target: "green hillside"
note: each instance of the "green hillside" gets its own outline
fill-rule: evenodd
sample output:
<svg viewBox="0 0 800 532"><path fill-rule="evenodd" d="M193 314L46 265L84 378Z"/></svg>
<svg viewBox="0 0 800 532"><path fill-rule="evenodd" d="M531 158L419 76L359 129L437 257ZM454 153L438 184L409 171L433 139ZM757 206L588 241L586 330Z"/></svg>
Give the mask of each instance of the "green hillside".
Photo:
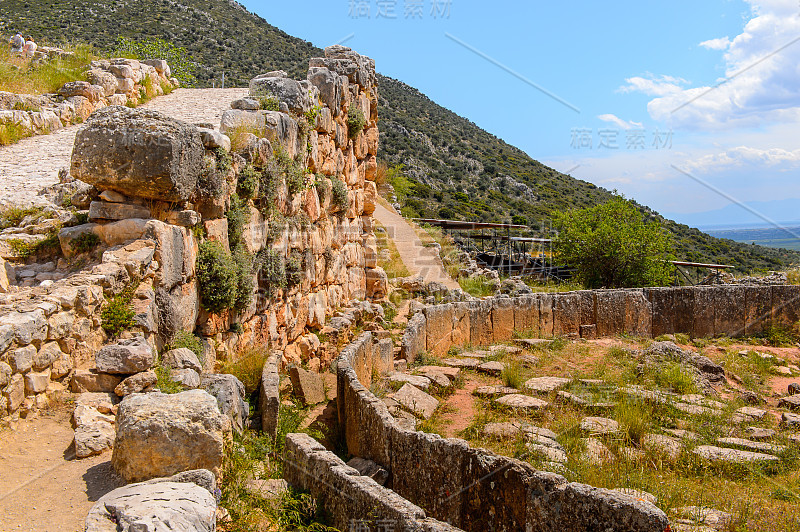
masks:
<svg viewBox="0 0 800 532"><path fill-rule="evenodd" d="M421 216L504 222L523 219L535 227L547 220L551 212L592 205L607 200L611 192L553 170L459 116L436 104L417 90L395 79L379 76L381 147L380 157L391 165L402 164L414 185L406 203L406 209ZM140 39L159 37L187 48L198 65L197 77L200 85L209 86L225 72L227 86L244 86L255 74L281 68L297 79L305 76L309 58L323 51L310 43L286 34L235 2L226 0L128 0L121 2L90 0L1 0L0 5L0 33L18 30L38 36L40 40L57 45L67 42L88 42L103 50L111 48L120 36ZM779 269L800 261L799 252L759 247L715 238L665 219L666 226L676 235L676 257L687 260L735 264L739 271Z"/></svg>

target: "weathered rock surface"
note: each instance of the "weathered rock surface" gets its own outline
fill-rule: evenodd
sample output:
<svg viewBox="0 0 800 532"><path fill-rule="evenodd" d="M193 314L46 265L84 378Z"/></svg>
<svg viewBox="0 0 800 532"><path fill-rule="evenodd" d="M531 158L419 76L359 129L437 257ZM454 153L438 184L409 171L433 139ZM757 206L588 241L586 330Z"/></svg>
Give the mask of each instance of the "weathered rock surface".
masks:
<svg viewBox="0 0 800 532"><path fill-rule="evenodd" d="M121 340L114 344L106 345L98 351L95 357L95 364L98 372L113 374L132 374L146 371L152 367L155 359L154 351L142 335L129 339Z"/></svg>
<svg viewBox="0 0 800 532"><path fill-rule="evenodd" d="M171 475L188 469L207 469L218 475L222 464L224 440L230 436L230 421L220 413L216 399L203 390L193 390L171 395L159 393L129 395L118 406L116 437L112 464L117 472L130 482Z"/></svg>
<svg viewBox="0 0 800 532"><path fill-rule="evenodd" d="M559 377L538 377L527 380L523 385L526 390L538 393L549 393L558 389L562 388L571 382L571 379Z"/></svg>
<svg viewBox="0 0 800 532"><path fill-rule="evenodd" d="M741 447L745 449L759 452L772 453L780 453L787 449L783 446L749 440L749 439L728 437L726 438L718 438L717 442L723 445L737 447Z"/></svg>
<svg viewBox="0 0 800 532"><path fill-rule="evenodd" d="M293 393L306 405L314 405L326 401L323 382L321 377L317 374L303 369L297 366L292 366L289 370L289 374L292 384Z"/></svg>
<svg viewBox="0 0 800 532"><path fill-rule="evenodd" d="M140 393L157 382L157 376L155 372L151 370L150 370L132 375L124 379L114 390L117 396L123 397L135 393Z"/></svg>
<svg viewBox="0 0 800 532"><path fill-rule="evenodd" d="M202 365L194 352L187 348L180 348L176 349L173 349L163 354L161 360L163 364L173 369L192 369L198 373L202 373Z"/></svg>
<svg viewBox="0 0 800 532"><path fill-rule="evenodd" d="M166 530L182 531L213 532L216 528L216 501L213 495L206 489L192 482L147 482L132 484L116 489L105 495L94 504L85 521L85 532L138 532Z"/></svg>
<svg viewBox="0 0 800 532"><path fill-rule="evenodd" d="M389 476L388 471L373 461L358 457L354 457L347 462L347 465L357 470L361 476L366 476L372 478L380 485L384 486Z"/></svg>
<svg viewBox="0 0 800 532"><path fill-rule="evenodd" d="M238 378L233 375L227 374L207 374L201 376L201 388L216 398L217 404L221 413L229 417L231 421L233 429L239 433L243 431L249 412L249 407L245 400L245 388L242 382Z"/></svg>
<svg viewBox="0 0 800 532"><path fill-rule="evenodd" d="M439 404L438 400L430 395L408 383L407 382L392 398L416 415L425 419L429 419L433 414Z"/></svg>
<svg viewBox="0 0 800 532"><path fill-rule="evenodd" d="M505 364L501 362L495 361L490 361L479 365L477 369L482 372L486 373L490 375L498 376L502 373L505 368Z"/></svg>
<svg viewBox="0 0 800 532"><path fill-rule="evenodd" d="M548 404L546 401L530 396L519 394L511 394L495 399L495 403L514 409L529 410L533 411L545 408Z"/></svg>
<svg viewBox="0 0 800 532"><path fill-rule="evenodd" d="M516 394L520 391L515 388L497 385L489 385L487 386L480 386L476 388L473 392L473 394L482 397L490 397L502 395Z"/></svg>
<svg viewBox="0 0 800 532"><path fill-rule="evenodd" d="M74 439L76 458L82 458L101 453L112 448L115 436L115 416L100 412L98 403L91 397L80 396L73 413Z"/></svg>
<svg viewBox="0 0 800 532"><path fill-rule="evenodd" d="M791 410L800 410L800 395L792 395L781 398L777 404L779 408L787 408Z"/></svg>
<svg viewBox="0 0 800 532"><path fill-rule="evenodd" d="M114 392L117 386L121 383L122 377L117 375L112 375L91 370L76 370L73 374L71 384L71 390L75 393L92 392L90 393Z"/></svg>
<svg viewBox="0 0 800 532"><path fill-rule="evenodd" d="M262 425L262 431L274 438L276 437L280 403L279 390L280 377L278 371L278 362L279 358L277 354L272 354L266 361L262 371L261 385L259 392L259 407L261 411Z"/></svg>
<svg viewBox="0 0 800 532"><path fill-rule="evenodd" d="M427 390L431 384L431 379L427 377L418 375L411 375L399 372L393 372L387 376L388 381L392 383L408 383L422 390Z"/></svg>
<svg viewBox="0 0 800 532"><path fill-rule="evenodd" d="M702 445L695 448L693 452L699 456L713 462L747 463L750 462L777 462L781 460L777 457L772 455L761 453L706 445Z"/></svg>
<svg viewBox="0 0 800 532"><path fill-rule="evenodd" d="M194 193L203 163L204 148L197 128L154 111L116 106L111 106L96 112L77 133L70 172L75 178L103 189L110 189L129 196L166 201L185 201Z"/></svg>
<svg viewBox="0 0 800 532"><path fill-rule="evenodd" d="M594 434L598 434L602 435L619 433L620 428L618 422L612 419L600 417L586 417L581 420L580 426L581 430Z"/></svg>

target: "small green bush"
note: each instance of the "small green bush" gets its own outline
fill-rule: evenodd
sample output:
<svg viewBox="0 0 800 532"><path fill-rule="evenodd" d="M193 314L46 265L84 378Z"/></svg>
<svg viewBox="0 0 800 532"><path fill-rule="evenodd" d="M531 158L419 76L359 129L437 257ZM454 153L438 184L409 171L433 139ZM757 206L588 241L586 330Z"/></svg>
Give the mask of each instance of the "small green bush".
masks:
<svg viewBox="0 0 800 532"><path fill-rule="evenodd" d="M236 268L236 293L233 308L237 310L245 310L250 304L253 297L254 285L252 271L253 273L253 263L252 258L242 245L234 251L233 258Z"/></svg>
<svg viewBox="0 0 800 532"><path fill-rule="evenodd" d="M303 268L303 258L298 251L293 251L286 261L286 268L285 266L286 273L287 285L290 287L298 285L302 280L304 271Z"/></svg>
<svg viewBox="0 0 800 532"><path fill-rule="evenodd" d="M197 275L200 292L201 303L208 311L216 313L233 307L237 300L238 280L238 268L232 257L218 242L206 241L200 244L197 261Z"/></svg>
<svg viewBox="0 0 800 532"><path fill-rule="evenodd" d="M241 200L237 194L232 194L230 201L230 209L225 213L228 223L228 236L230 248L234 251L240 246L244 228L250 220L251 215L249 207L246 201Z"/></svg>
<svg viewBox="0 0 800 532"><path fill-rule="evenodd" d="M110 299L107 304L101 311L101 326L108 335L113 338L117 337L126 330L134 326L134 319L135 313L131 301L131 294L127 293L123 293Z"/></svg>
<svg viewBox="0 0 800 532"><path fill-rule="evenodd" d="M353 139L357 137L359 133L363 130L366 124L366 120L362 111L356 105L351 105L348 111L347 121L348 133L349 138Z"/></svg>
<svg viewBox="0 0 800 532"><path fill-rule="evenodd" d="M261 179L260 173L251 165L247 165L238 178L238 184L237 191L239 196L244 199L250 199L256 197L258 190L258 186Z"/></svg>
<svg viewBox="0 0 800 532"><path fill-rule="evenodd" d="M346 210L349 206L349 199L347 187L344 182L337 178L331 178L332 188L332 203L342 210Z"/></svg>
<svg viewBox="0 0 800 532"><path fill-rule="evenodd" d="M155 385L162 393L169 394L174 394L179 393L185 390L185 387L180 383L171 379L171 368L158 364L154 369L157 377L157 381Z"/></svg>
<svg viewBox="0 0 800 532"><path fill-rule="evenodd" d="M323 174L317 173L314 180L315 185L317 192L318 197L320 204L323 204L329 196L331 192L331 187L329 182Z"/></svg>
<svg viewBox="0 0 800 532"><path fill-rule="evenodd" d="M223 147L219 147L214 150L217 163L216 169L223 174L227 174L232 167L233 161L231 156Z"/></svg>
<svg viewBox="0 0 800 532"><path fill-rule="evenodd" d="M87 232L80 235L72 241L71 246L76 252L81 253L92 251L100 244L100 240L99 236L92 232Z"/></svg>
<svg viewBox="0 0 800 532"><path fill-rule="evenodd" d="M254 268L259 274L259 281L271 292L287 286L287 279L285 267L285 263L282 256L276 251L270 248L265 248L258 253L255 260Z"/></svg>
<svg viewBox="0 0 800 532"><path fill-rule="evenodd" d="M182 348L188 348L197 356L202 365L205 363L205 359L203 345L201 339L192 333L185 331L178 331L174 336L172 340L164 349L166 351Z"/></svg>
<svg viewBox="0 0 800 532"><path fill-rule="evenodd" d="M28 242L17 238L7 239L7 243L16 257L23 259L36 255L58 255L60 252L60 242L58 238L58 230L52 230L44 239L33 242Z"/></svg>

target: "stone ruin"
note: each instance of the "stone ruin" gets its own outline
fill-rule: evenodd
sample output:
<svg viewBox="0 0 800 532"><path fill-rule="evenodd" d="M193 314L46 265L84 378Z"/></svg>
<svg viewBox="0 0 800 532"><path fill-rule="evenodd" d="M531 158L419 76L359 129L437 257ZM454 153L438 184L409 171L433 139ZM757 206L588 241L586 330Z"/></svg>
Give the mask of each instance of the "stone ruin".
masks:
<svg viewBox="0 0 800 532"><path fill-rule="evenodd" d="M18 287L0 296L0 415L8 423L46 406L51 395L66 386L79 393L74 416L77 454L84 457L113 447L112 464L129 484L100 498L86 518L87 531L151 530L166 522L193 530L215 530L217 479L226 442L249 421L243 385L230 375L214 374L215 363L250 345L265 345L274 352L264 366L259 395L261 429L275 435L279 410L279 370L302 362L319 369L337 354L323 347L316 332L334 334L351 323L347 313L327 321L335 309L355 300L380 300L388 294L387 276L378 265L372 218L376 200L377 94L373 61L338 45L311 62L307 81L295 81L276 71L253 79L248 97L234 102L219 124L185 124L152 112L113 106L96 111L77 135L70 174L63 187L85 203L87 222L62 229L58 238L65 260L84 260L83 267L35 286ZM395 349L392 340L366 332L343 350L335 361L338 422L349 453L382 470L383 485L347 465L306 435L287 436L284 473L289 486L310 491L342 530L355 519L391 520L397 530L669 530L666 515L652 504L624 494L567 481L560 475L538 471L522 462L402 426L368 389L373 376L394 370ZM424 307L413 314L401 342L400 356L410 363L423 351L441 355L454 346L478 346L511 340L514 331L535 331L542 336L593 337L626 333L649 336L682 332L695 336L740 335L762 330L768 322L793 322L800 318L800 286L734 286L730 287L591 291L471 300ZM250 269L237 269L235 288L247 287L241 306L224 293L207 293L209 264L199 258L213 247L214 267L245 254ZM134 324L116 340L106 332L99 312L118 298L131 302ZM154 390L156 353L161 351L161 364L171 368L171 378L191 390L168 396ZM202 357L188 348L164 349L180 332L195 332L202 340ZM375 305L361 301L350 314L380 312ZM98 252L85 252L86 241L96 242Z"/></svg>
<svg viewBox="0 0 800 532"><path fill-rule="evenodd" d="M162 95L165 87L176 88L180 84L172 75L169 65L163 60L139 60L120 58L92 61L85 73L87 81L68 82L54 94L34 95L9 93L0 91L0 124L16 124L28 135L47 134L73 124L82 123L94 112L107 106L122 105L136 106L144 99ZM47 48L42 50L39 60L58 57L66 53L61 50Z"/></svg>

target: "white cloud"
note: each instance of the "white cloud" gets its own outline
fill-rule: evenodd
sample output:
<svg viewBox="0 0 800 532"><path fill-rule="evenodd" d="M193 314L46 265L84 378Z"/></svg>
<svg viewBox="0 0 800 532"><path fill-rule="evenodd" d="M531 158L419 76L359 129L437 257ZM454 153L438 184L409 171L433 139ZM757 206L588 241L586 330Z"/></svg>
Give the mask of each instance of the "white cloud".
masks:
<svg viewBox="0 0 800 532"><path fill-rule="evenodd" d="M703 130L711 130L741 126L761 126L767 124L800 120L800 67L800 7L795 0L749 0L753 17L746 23L742 33L730 40L723 57L726 74L713 85L685 88L667 76L643 78L629 78L623 92L637 91L657 97L648 103L648 111L655 120L666 122L675 127ZM711 48L722 44L718 38L701 44Z"/></svg>
<svg viewBox="0 0 800 532"><path fill-rule="evenodd" d="M712 39L699 43L699 46L712 50L715 50L719 51L727 49L730 44L730 38L726 36L721 38Z"/></svg>
<svg viewBox="0 0 800 532"><path fill-rule="evenodd" d="M791 151L780 148L762 149L743 146L739 146L719 153L705 155L695 160L687 161L686 167L691 170L705 173L736 169L749 165L755 166L761 169L767 168L778 171L786 171L800 167L800 149Z"/></svg>
<svg viewBox="0 0 800 532"><path fill-rule="evenodd" d="M618 126L619 128L627 130L635 128L642 128L642 123L635 122L631 121L626 121L620 118L613 114L603 114L598 116L599 119L603 121L612 123Z"/></svg>
<svg viewBox="0 0 800 532"><path fill-rule="evenodd" d="M651 96L664 96L672 94L679 93L684 90L683 85L689 84L685 79L668 76L655 76L648 73L646 77L632 77L625 80L627 84L619 88L619 92L627 93L634 92L641 92Z"/></svg>

